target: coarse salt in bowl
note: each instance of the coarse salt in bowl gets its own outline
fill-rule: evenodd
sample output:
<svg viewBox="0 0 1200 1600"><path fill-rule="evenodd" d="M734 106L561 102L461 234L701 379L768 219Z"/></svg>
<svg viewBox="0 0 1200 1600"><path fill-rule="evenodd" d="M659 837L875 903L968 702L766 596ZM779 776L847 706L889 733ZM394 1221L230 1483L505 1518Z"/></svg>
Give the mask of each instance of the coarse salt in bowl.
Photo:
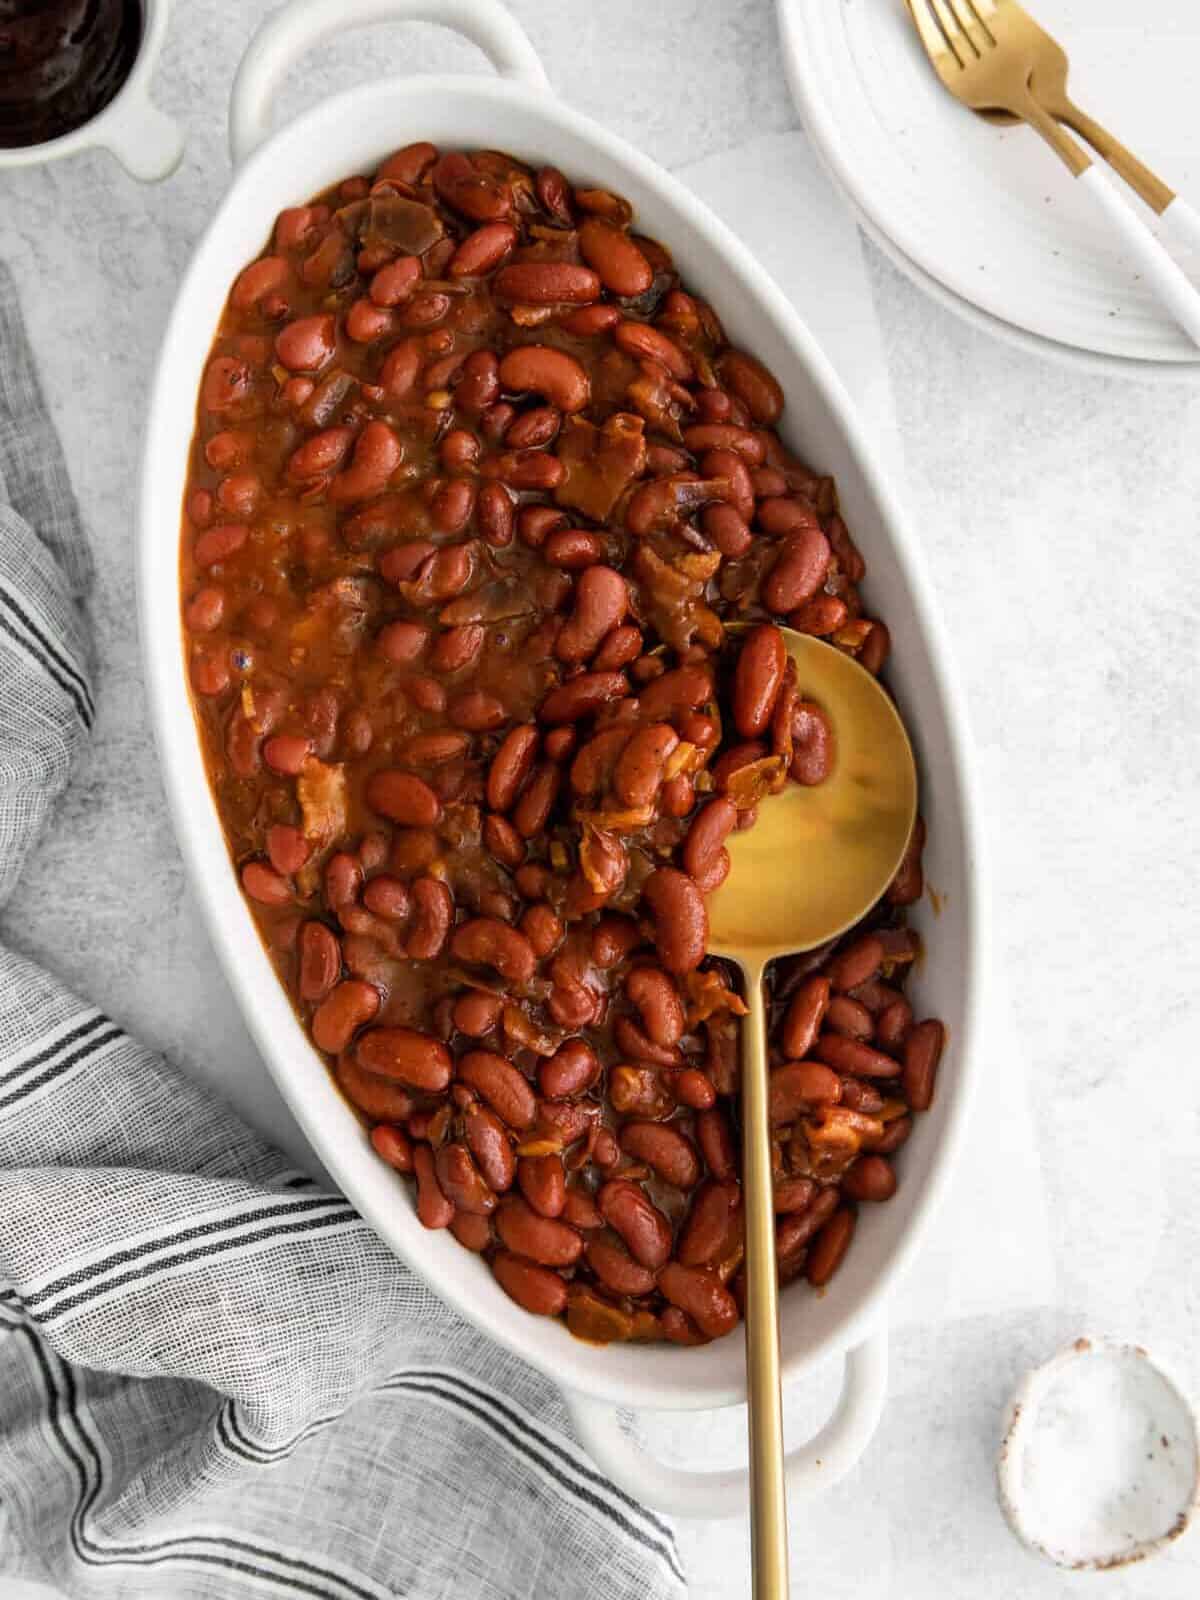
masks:
<svg viewBox="0 0 1200 1600"><path fill-rule="evenodd" d="M1026 1376L1009 1403L997 1466L1000 1503L1013 1532L1033 1551L1058 1565L1075 1569L1108 1569L1146 1558L1182 1535L1192 1518L1200 1491L1200 1455L1195 1414L1182 1392L1139 1346L1082 1337Z"/></svg>

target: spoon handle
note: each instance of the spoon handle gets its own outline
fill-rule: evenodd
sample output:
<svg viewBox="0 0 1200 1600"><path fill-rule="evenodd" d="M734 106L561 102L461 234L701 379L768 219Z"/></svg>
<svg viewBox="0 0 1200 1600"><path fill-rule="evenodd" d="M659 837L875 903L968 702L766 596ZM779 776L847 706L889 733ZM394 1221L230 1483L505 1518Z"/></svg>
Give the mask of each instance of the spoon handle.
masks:
<svg viewBox="0 0 1200 1600"><path fill-rule="evenodd" d="M787 1600L789 1593L787 1524L779 1361L778 1287L776 1271L775 1226L769 1116L768 1064L762 966L746 967L748 1016L744 1019L742 1041L743 1169L747 1271L746 1342L754 1600Z"/></svg>

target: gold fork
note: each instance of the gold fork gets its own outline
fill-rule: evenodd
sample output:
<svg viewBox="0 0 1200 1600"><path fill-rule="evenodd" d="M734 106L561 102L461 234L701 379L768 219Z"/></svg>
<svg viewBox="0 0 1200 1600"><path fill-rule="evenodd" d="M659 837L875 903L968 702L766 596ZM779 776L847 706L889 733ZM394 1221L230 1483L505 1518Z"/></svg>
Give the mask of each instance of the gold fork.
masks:
<svg viewBox="0 0 1200 1600"><path fill-rule="evenodd" d="M944 86L963 104L980 113L1004 111L1029 124L1047 141L1089 193L1111 229L1117 231L1134 263L1180 326L1200 345L1200 294L1145 222L1096 168L1088 154L1060 123L1065 122L1090 142L1163 218L1178 242L1200 249L1200 217L1099 125L1072 104L1066 90L1068 61L1065 53L1014 0L907 0L909 10L928 57Z"/></svg>

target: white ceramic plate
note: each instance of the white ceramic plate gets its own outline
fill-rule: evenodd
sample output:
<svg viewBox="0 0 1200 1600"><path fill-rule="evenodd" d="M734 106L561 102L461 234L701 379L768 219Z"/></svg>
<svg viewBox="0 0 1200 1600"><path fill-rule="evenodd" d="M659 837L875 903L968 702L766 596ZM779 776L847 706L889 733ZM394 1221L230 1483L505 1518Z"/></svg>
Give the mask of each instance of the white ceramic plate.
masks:
<svg viewBox="0 0 1200 1600"><path fill-rule="evenodd" d="M778 0L785 64L810 139L873 233L911 276L976 322L1049 352L1072 352L1085 362L1130 374L1200 373L1200 355L1147 290L1064 167L1030 129L993 127L960 107L939 85L920 46L903 0ZM1200 87L1200 7L1168 0L1030 0L1030 9L1068 51L1072 62L1071 89L1077 100L1179 191L1194 200L1200 192L1200 124L1192 113Z"/></svg>

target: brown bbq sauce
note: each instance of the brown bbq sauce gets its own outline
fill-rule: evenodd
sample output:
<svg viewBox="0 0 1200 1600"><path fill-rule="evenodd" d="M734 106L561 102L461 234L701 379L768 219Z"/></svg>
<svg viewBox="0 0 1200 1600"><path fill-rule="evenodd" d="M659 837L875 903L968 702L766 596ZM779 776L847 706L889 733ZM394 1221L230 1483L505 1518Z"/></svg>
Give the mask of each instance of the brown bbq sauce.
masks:
<svg viewBox="0 0 1200 1600"><path fill-rule="evenodd" d="M140 0L0 0L0 148L22 148L46 143L69 134L92 120L113 100L129 76L140 46L143 26Z"/></svg>

